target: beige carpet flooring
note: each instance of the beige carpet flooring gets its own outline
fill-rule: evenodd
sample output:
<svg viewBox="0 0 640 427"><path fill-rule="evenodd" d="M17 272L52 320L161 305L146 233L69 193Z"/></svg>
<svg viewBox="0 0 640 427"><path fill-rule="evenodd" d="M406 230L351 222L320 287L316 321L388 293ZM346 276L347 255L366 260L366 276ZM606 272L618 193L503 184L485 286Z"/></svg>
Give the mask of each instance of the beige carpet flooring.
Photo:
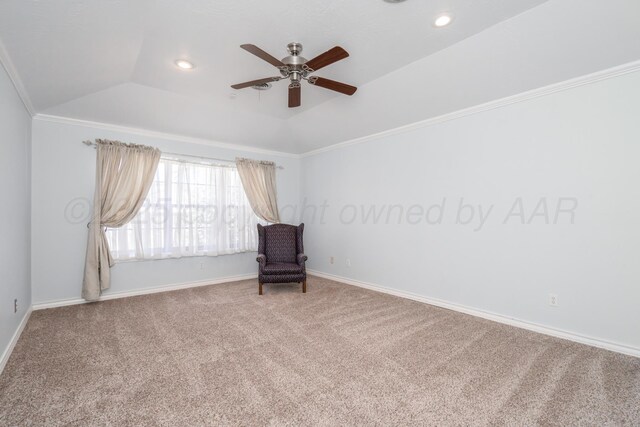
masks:
<svg viewBox="0 0 640 427"><path fill-rule="evenodd" d="M640 360L514 328L432 306L312 277L307 295L300 293L300 285L265 286L265 295L259 298L255 281L246 281L34 312L0 378L0 426L56 425L159 425L174 426L197 425L295 426L366 425L494 425L527 426L531 425L586 426L640 425Z"/></svg>

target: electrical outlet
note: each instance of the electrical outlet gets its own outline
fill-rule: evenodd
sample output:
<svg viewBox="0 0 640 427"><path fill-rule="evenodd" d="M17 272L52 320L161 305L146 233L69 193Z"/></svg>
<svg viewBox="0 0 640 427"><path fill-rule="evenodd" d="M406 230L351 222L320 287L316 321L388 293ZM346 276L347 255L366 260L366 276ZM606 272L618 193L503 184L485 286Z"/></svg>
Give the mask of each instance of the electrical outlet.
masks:
<svg viewBox="0 0 640 427"><path fill-rule="evenodd" d="M549 294L549 305L555 307L559 306L558 305L558 296L555 294Z"/></svg>
<svg viewBox="0 0 640 427"><path fill-rule="evenodd" d="M18 299L14 299L14 313L17 313L18 309Z"/></svg>
<svg viewBox="0 0 640 427"><path fill-rule="evenodd" d="M334 258L332 255L329 259L330 264L334 264Z"/></svg>
<svg viewBox="0 0 640 427"><path fill-rule="evenodd" d="M348 257L346 260L346 265L347 267L351 267L351 261Z"/></svg>

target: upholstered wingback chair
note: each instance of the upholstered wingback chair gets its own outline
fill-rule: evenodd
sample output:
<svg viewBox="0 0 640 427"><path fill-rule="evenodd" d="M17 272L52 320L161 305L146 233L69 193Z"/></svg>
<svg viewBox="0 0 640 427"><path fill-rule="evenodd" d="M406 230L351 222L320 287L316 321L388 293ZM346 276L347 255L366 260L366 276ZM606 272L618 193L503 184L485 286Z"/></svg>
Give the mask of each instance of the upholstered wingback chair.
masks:
<svg viewBox="0 0 640 427"><path fill-rule="evenodd" d="M302 292L306 294L306 277L305 262L307 258L303 249L303 237L304 223L298 226L283 224L276 224L265 226L258 224L259 244L257 261L259 265L259 295L263 295L263 283L289 283L293 282L302 283Z"/></svg>

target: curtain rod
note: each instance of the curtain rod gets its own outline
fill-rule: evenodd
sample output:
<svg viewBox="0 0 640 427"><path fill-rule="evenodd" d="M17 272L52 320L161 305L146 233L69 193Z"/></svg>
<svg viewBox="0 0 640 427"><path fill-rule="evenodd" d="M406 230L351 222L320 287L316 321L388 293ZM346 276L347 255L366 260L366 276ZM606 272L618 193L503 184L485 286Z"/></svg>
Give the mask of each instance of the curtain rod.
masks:
<svg viewBox="0 0 640 427"><path fill-rule="evenodd" d="M233 163L233 165L220 165L218 166L231 167L235 167L235 160L232 160L219 158L200 156L184 154L167 152L162 152L162 155L170 156L183 157L195 158L199 159L208 160L219 161ZM96 145L94 142L87 140L81 142L87 146L91 146L96 147ZM285 167L276 165L276 169L283 169Z"/></svg>

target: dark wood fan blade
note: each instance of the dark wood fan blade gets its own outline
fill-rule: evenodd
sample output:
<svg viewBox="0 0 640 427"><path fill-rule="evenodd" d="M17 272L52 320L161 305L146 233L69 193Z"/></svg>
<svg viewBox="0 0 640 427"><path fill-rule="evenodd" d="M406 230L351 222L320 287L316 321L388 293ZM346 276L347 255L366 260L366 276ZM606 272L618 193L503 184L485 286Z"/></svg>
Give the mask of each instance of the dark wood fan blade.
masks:
<svg viewBox="0 0 640 427"><path fill-rule="evenodd" d="M309 78L309 83L318 86L335 91L351 96L356 92L357 88L353 86L343 83L320 77L313 76Z"/></svg>
<svg viewBox="0 0 640 427"><path fill-rule="evenodd" d="M286 67L286 65L279 60L258 47L254 45L250 44L244 44L239 47L251 53L267 62L268 62L276 67Z"/></svg>
<svg viewBox="0 0 640 427"><path fill-rule="evenodd" d="M316 71L331 64L346 58L350 55L342 48L337 46L325 52L310 60L304 64L304 68L312 71Z"/></svg>
<svg viewBox="0 0 640 427"><path fill-rule="evenodd" d="M301 88L299 84L295 85L291 84L289 87L288 100L288 104L289 108L299 107L301 104Z"/></svg>
<svg viewBox="0 0 640 427"><path fill-rule="evenodd" d="M256 85L273 82L278 81L282 78L279 77L270 77L268 78L260 79L233 85L231 87L235 89L240 89L250 87Z"/></svg>

